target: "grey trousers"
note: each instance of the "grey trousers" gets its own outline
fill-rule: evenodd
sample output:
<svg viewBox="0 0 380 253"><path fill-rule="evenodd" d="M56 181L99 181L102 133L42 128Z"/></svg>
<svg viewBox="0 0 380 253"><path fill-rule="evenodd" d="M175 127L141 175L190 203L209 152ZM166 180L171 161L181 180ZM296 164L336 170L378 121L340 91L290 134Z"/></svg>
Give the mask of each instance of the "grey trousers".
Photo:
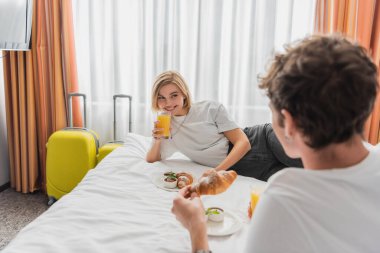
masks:
<svg viewBox="0 0 380 253"><path fill-rule="evenodd" d="M251 150L240 160L229 169L235 170L240 175L256 178L260 180L267 181L273 174L282 169L288 167L293 167L304 168L301 159L293 159L287 156L282 146L278 140L273 130L272 125L268 123L269 124L257 125L252 127L248 127L243 130L250 142L251 146ZM228 153L230 152L233 146L230 142Z"/></svg>

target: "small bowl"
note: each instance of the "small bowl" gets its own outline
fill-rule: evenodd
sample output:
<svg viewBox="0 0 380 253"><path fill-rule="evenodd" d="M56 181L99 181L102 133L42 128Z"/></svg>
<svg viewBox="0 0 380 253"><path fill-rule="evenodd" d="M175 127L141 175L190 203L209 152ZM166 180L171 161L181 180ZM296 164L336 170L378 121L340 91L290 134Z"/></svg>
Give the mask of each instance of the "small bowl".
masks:
<svg viewBox="0 0 380 253"><path fill-rule="evenodd" d="M172 171L168 171L164 173L164 175L165 177L170 176L171 176L175 177L176 175L176 173Z"/></svg>
<svg viewBox="0 0 380 253"><path fill-rule="evenodd" d="M163 180L163 186L166 188L172 189L177 187L177 183L178 181L179 180L168 177L164 177Z"/></svg>
<svg viewBox="0 0 380 253"><path fill-rule="evenodd" d="M209 220L215 222L222 222L224 219L224 210L222 208L216 207L211 207L206 210L206 215L207 215Z"/></svg>

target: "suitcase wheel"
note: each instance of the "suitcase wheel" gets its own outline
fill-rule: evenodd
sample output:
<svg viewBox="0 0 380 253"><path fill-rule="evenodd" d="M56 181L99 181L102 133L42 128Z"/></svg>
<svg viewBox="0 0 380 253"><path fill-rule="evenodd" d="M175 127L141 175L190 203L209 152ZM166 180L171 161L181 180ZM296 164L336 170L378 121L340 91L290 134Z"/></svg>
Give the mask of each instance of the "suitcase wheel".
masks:
<svg viewBox="0 0 380 253"><path fill-rule="evenodd" d="M48 205L49 206L53 205L57 200L53 197L51 196L49 196Z"/></svg>

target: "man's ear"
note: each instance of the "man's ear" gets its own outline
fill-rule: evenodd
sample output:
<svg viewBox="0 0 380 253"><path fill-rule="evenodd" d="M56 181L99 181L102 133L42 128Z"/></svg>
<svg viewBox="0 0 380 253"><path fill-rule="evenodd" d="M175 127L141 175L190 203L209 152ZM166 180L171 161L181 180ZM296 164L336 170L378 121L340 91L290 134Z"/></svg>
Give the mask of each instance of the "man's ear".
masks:
<svg viewBox="0 0 380 253"><path fill-rule="evenodd" d="M284 126L284 130L285 138L289 140L292 140L296 131L296 127L295 122L293 117L286 109L282 109L281 112L284 122L283 121Z"/></svg>

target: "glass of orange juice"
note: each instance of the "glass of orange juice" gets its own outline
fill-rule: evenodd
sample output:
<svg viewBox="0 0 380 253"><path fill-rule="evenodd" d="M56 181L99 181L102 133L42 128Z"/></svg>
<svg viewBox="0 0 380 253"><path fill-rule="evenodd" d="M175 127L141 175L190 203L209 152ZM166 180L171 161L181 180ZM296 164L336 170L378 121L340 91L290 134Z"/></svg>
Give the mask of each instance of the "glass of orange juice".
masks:
<svg viewBox="0 0 380 253"><path fill-rule="evenodd" d="M156 127L162 129L162 134L165 139L168 139L170 136L170 130L171 118L171 114L167 112L163 111L162 111L158 113L157 118L157 122L158 120Z"/></svg>
<svg viewBox="0 0 380 253"><path fill-rule="evenodd" d="M263 190L263 186L255 185L253 186L252 186L250 194L250 203L248 209L248 214L249 218L251 218L254 212L256 206L260 198L260 196Z"/></svg>

